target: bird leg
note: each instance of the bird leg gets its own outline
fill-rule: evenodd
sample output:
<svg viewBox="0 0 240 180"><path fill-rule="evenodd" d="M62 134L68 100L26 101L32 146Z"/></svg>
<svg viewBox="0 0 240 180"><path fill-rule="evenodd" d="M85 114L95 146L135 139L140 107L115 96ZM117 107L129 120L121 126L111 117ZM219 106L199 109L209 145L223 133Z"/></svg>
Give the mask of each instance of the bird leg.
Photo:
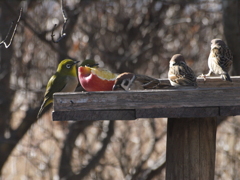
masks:
<svg viewBox="0 0 240 180"><path fill-rule="evenodd" d="M208 74L203 74L198 77L203 77L204 81L208 80L207 79L207 77L211 76L212 72L212 70L209 70Z"/></svg>

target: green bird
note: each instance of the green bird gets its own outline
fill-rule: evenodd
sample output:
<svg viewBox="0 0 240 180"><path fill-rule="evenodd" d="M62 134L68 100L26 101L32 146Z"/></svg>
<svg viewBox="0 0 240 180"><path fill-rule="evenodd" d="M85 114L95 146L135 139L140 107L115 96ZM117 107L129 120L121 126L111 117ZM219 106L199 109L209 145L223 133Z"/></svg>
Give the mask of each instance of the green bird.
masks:
<svg viewBox="0 0 240 180"><path fill-rule="evenodd" d="M96 67L99 65L92 59L87 59L85 60L79 65L84 67L85 66L92 67Z"/></svg>
<svg viewBox="0 0 240 180"><path fill-rule="evenodd" d="M56 73L52 76L48 82L46 90L44 97L44 100L38 113L37 118L41 117L45 111L46 107L52 103L53 103L53 94L56 92L74 92L78 84L77 71L76 64L80 61L74 61L70 59L65 59L59 63Z"/></svg>

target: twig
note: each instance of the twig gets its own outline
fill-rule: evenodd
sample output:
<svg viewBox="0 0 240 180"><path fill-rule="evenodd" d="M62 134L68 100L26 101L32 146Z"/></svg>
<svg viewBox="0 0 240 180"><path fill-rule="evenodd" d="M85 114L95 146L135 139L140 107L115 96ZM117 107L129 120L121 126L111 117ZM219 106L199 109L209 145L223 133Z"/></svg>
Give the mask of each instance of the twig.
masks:
<svg viewBox="0 0 240 180"><path fill-rule="evenodd" d="M110 121L108 125L108 128L107 135L102 141L102 146L100 150L93 156L91 160L90 159L88 165L81 169L80 173L75 175L70 176L68 179L75 180L84 179L84 177L88 175L90 171L94 169L98 164L101 158L105 155L107 147L111 141L111 138L114 134L114 121Z"/></svg>
<svg viewBox="0 0 240 180"><path fill-rule="evenodd" d="M18 18L15 24L15 26L13 29L14 22L13 20L12 23L8 32L4 40L0 42L0 45L4 45L6 49L7 48L11 45L13 39L16 32L17 27L19 22L21 18L22 12L22 7L20 10L20 13ZM6 42L6 41L8 38L10 34L10 32L13 30L13 32L8 45L7 43Z"/></svg>
<svg viewBox="0 0 240 180"><path fill-rule="evenodd" d="M164 152L160 157L155 163L155 164L151 166L151 167L146 170L142 172L142 176L138 179L141 180L148 180L152 179L157 175L159 175L166 166L166 155Z"/></svg>
<svg viewBox="0 0 240 180"><path fill-rule="evenodd" d="M68 19L66 16L65 12L63 8L63 0L61 0L61 8L62 14L64 21L63 27L61 31L60 36L57 40L54 40L54 35L55 37L54 31L56 28L57 24L54 25L51 36L52 38L52 42L57 43L63 39L66 35L66 33L64 32L66 28L66 26Z"/></svg>
<svg viewBox="0 0 240 180"><path fill-rule="evenodd" d="M150 131L149 131L152 137L151 136L151 141L149 145L148 144L148 148L146 154L142 156L141 160L135 168L135 170L134 174L130 175L132 176L131 179L139 179L139 177L138 177L143 170L142 168L146 162L147 162L154 150L156 144L155 131L155 126L154 119L150 119L151 122L149 123Z"/></svg>

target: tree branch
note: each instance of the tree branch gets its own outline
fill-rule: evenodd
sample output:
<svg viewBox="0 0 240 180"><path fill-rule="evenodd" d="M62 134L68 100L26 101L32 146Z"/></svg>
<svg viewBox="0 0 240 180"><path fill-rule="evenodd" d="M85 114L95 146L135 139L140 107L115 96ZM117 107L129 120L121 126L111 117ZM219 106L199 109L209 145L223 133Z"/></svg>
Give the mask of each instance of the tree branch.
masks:
<svg viewBox="0 0 240 180"><path fill-rule="evenodd" d="M13 23L15 22L13 20L12 23L6 36L4 40L0 42L0 45L4 45L6 49L7 48L11 45L11 44L17 29L17 27L20 21L22 13L22 9L21 7L19 16L18 18L16 22L17 23ZM10 39L9 44L6 43L6 42L9 37L11 31L13 31L13 32ZM13 25L15 24L15 26Z"/></svg>
<svg viewBox="0 0 240 180"><path fill-rule="evenodd" d="M66 35L65 31L66 27L66 26L68 19L66 16L66 14L63 7L63 0L61 0L61 8L62 14L64 21L63 27L61 31L60 37L56 40L54 40L54 35L55 37L54 31L56 28L57 24L54 25L51 36L52 40L52 42L57 43L63 39Z"/></svg>
<svg viewBox="0 0 240 180"><path fill-rule="evenodd" d="M70 129L69 127L69 132L66 138L63 149L62 148L62 153L59 165L59 176L61 179L66 178L73 174L73 172L71 166L71 160L73 148L75 147L75 142L77 138L84 130L86 128L91 125L92 125L92 121L81 121L71 124Z"/></svg>
<svg viewBox="0 0 240 180"><path fill-rule="evenodd" d="M154 150L156 144L155 131L155 124L153 119L152 118L150 124L149 122L150 129L149 131L151 135L151 141L148 147L148 149L145 155L143 155L141 160L138 164L135 169L135 173L133 174L131 179L138 179L139 173L140 175L143 170L142 168L147 161L150 157Z"/></svg>
<svg viewBox="0 0 240 180"><path fill-rule="evenodd" d="M104 155L106 151L107 147L110 142L111 138L114 134L114 121L110 121L108 126L108 130L107 135L105 139L103 139L102 143L102 147L89 162L87 166L83 168L82 168L80 173L76 175L72 175L68 180L76 180L83 179L87 174L88 176L89 172L97 166L100 160Z"/></svg>
<svg viewBox="0 0 240 180"><path fill-rule="evenodd" d="M152 167L146 170L141 174L143 174L141 178L139 179L142 180L150 180L154 178L155 176L160 174L165 167L166 165L166 154L164 153L157 161Z"/></svg>
<svg viewBox="0 0 240 180"><path fill-rule="evenodd" d="M63 56L67 58L74 59L68 55L65 51L63 51L56 47L54 45L51 41L46 39L45 36L47 32L46 31L44 32L38 32L34 26L26 20L28 20L26 15L23 14L23 16L21 20L22 20L25 26L33 32L33 34L34 34L43 42L50 46L50 47L54 52L58 53ZM9 9L15 14L17 13L15 11L9 3L8 1L4 1L4 2ZM24 17L25 15L26 17Z"/></svg>

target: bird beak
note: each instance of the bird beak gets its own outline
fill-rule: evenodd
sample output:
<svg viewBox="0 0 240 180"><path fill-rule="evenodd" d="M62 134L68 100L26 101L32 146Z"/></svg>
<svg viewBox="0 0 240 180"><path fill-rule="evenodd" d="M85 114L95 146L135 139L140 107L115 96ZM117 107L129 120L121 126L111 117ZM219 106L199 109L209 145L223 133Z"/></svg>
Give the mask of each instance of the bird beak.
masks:
<svg viewBox="0 0 240 180"><path fill-rule="evenodd" d="M80 62L81 61L74 61L74 64L76 64Z"/></svg>

